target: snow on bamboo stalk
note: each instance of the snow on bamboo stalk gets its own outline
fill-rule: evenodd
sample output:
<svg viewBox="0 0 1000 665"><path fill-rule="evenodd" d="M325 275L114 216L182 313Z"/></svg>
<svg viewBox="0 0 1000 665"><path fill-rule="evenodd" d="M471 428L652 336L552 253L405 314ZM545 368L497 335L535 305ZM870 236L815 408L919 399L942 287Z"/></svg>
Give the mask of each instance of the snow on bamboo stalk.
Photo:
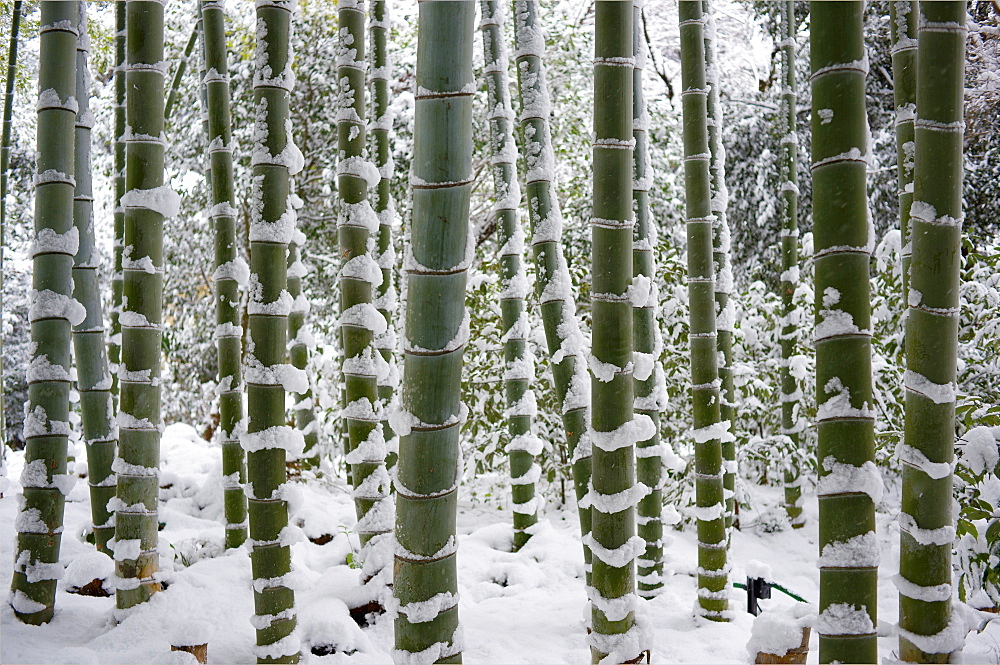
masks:
<svg viewBox="0 0 1000 665"><path fill-rule="evenodd" d="M555 187L555 161L549 125L551 107L544 63L545 41L536 3L531 0L514 0L516 58L521 108L520 120L526 175L526 188L533 259L535 266L535 292L541 312L557 401L562 417L578 506L582 537L589 536L591 529L591 510L586 498L590 484L591 446L588 431L590 384L585 361L585 344L577 319L571 280L562 247L562 217ZM584 544L586 574L589 583L592 567L590 548ZM541 452L541 446L525 450L534 455Z"/></svg>
<svg viewBox="0 0 1000 665"><path fill-rule="evenodd" d="M87 312L72 296L72 268L80 237L73 223L74 171L74 126L77 112L75 71L78 30L77 2L47 2L41 4L39 51L39 83L35 191L35 236L32 248L33 276L29 313L32 351L26 378L29 388L24 425L25 466L20 479L23 492L14 526L18 536L9 603L20 621L35 625L47 622L53 617L57 581L64 568L59 562L65 500L76 479L66 473L69 410L71 325L81 324Z"/></svg>
<svg viewBox="0 0 1000 665"><path fill-rule="evenodd" d="M306 321L311 305L303 293L302 280L308 273L307 267L301 260L301 247L305 246L306 237L300 230L296 229L289 245L287 275L289 293L294 300L288 319L289 357L290 363L298 369L305 371L308 364L309 352L315 345L315 340ZM315 405L312 387L308 386L304 392L294 394L293 416L296 428L302 433L304 443L302 463L304 469L319 470L320 464L318 426L315 413ZM302 200L296 195L292 195L290 204L297 210L302 204Z"/></svg>
<svg viewBox="0 0 1000 665"><path fill-rule="evenodd" d="M653 176L649 157L648 132L650 122L643 93L643 79L646 45L641 25L642 1L633 2L633 135L635 142L633 184L633 203L636 224L632 249L634 293L633 297L635 413L649 417L654 425L652 437L638 442L636 452L636 480L651 490L637 505L638 534L646 543L645 551L638 561L638 592L644 598L652 598L663 585L663 551L662 496L664 455L666 443L660 440L659 421L666 393L664 374L660 359L663 347L659 326L658 290L655 284L655 252L658 230L650 212L649 193Z"/></svg>
<svg viewBox="0 0 1000 665"><path fill-rule="evenodd" d="M240 290L247 287L249 276L249 267L241 254L237 238L229 85L225 28L227 23L223 0L202 0L200 16L202 21L205 109L207 120L207 180L211 187L211 207L209 213L214 229L215 258L213 279L216 310L216 338L218 368L219 426L218 430L222 453L225 530L226 548L240 547L247 538L247 500L242 488L246 478L245 454L240 444L239 431L244 414L243 402L241 297Z"/></svg>
<svg viewBox="0 0 1000 665"><path fill-rule="evenodd" d="M294 84L289 44L295 0L258 0L256 7L256 66L253 79L255 126L251 158L253 178L250 233L249 334L245 368L248 402L247 428L239 437L247 456L247 495L253 581L258 662L298 662L300 649L291 573L291 531L288 505L295 492L286 477L286 457L297 458L304 445L301 433L285 424L286 391L304 392L308 384L304 372L286 363L287 318L293 304L287 285L287 248L295 229L294 211L290 205L290 177L301 170L304 158L293 142L289 112L290 91Z"/></svg>
<svg viewBox="0 0 1000 665"><path fill-rule="evenodd" d="M413 218L405 263L406 287L403 388L400 409L392 415L392 428L401 436L396 491L397 509L394 593L399 611L394 621L396 662L461 663L463 646L458 611L456 511L460 476L460 432L465 410L460 400L463 354L470 331L465 306L466 275L474 253L469 224L469 208L472 185L472 106L476 88L472 68L475 4L471 2L419 2L414 145L412 172Z"/></svg>
<svg viewBox="0 0 1000 665"><path fill-rule="evenodd" d="M347 404L342 413L347 423L350 449L346 459L350 465L358 523L356 529L360 539L364 579L369 580L388 568L393 518L392 502L388 500L390 479L385 467L386 453L377 388L378 376L387 373L388 367L373 343L375 336L386 331L388 325L373 303L373 292L382 284L383 274L372 253L379 231L379 221L368 199L367 188L376 186L380 180L379 170L364 158L366 135L365 81L367 66L365 59L365 16L363 3L358 0L339 0L338 9L340 44L338 56L338 75L341 100L338 118L338 187L341 203L338 227L341 255L345 262L340 273L341 307L340 325Z"/></svg>
<svg viewBox="0 0 1000 665"><path fill-rule="evenodd" d="M122 291L123 285L122 256L124 245L125 212L120 200L125 192L125 139L126 117L126 0L115 0L116 31L114 35L115 62L114 73L114 135L113 144L114 162L113 257L113 270L111 282L112 294L110 314L111 334L108 340L109 365L112 375L112 395L117 412L119 392L118 372L121 358L121 333L120 314L122 310Z"/></svg>
<svg viewBox="0 0 1000 665"><path fill-rule="evenodd" d="M688 254L688 288L690 308L690 339L693 415L696 464L696 516L698 523L698 614L714 620L728 620L728 572L722 456L722 441L732 437L727 423L721 421L720 404L720 383L717 364L715 285L713 250L713 233L715 217L712 213L709 133L708 124L703 12L700 0L680 0L679 5L681 47L684 160Z"/></svg>
<svg viewBox="0 0 1000 665"><path fill-rule="evenodd" d="M799 281L798 236L798 194L796 112L797 98L795 72L795 24L793 0L785 0L781 6L781 40L778 45L782 56L782 86L778 120L781 134L779 159L781 171L780 207L781 221L780 241L781 263L780 287L782 303L782 317L780 343L781 359L780 379L781 383L781 433L791 453L784 475L784 500L786 513L793 528L802 528L805 523L802 510L802 477L798 452L801 445L800 437L807 424L801 413L801 384L791 366L803 358L795 353L799 342L798 322L801 317L794 304L794 296Z"/></svg>
<svg viewBox="0 0 1000 665"><path fill-rule="evenodd" d="M500 248L501 294L501 337L504 346L506 413L509 440L507 448L511 477L515 552L531 538L527 530L538 520L535 484L541 471L532 454L539 444L531 432L531 422L536 412L535 397L530 385L535 381L534 358L528 346L529 324L525 303L528 293L528 283L523 263L524 235L518 213L521 197L517 176L517 151L513 136L514 118L508 84L509 63L504 37L504 12L502 4L494 0L483 0L481 7L491 141L491 161L495 191L494 212Z"/></svg>
<svg viewBox="0 0 1000 665"><path fill-rule="evenodd" d="M388 415L394 408L399 379L395 353L397 345L396 328L393 320L397 312L397 295L395 284L396 255L392 235L397 216L390 187L394 172L391 137L393 117L390 107L390 81L392 68L387 39L391 22L387 0L372 0L369 25L372 65L370 78L372 109L369 151L381 176L373 194L373 207L379 221L379 227L375 260L382 272L382 283L376 288L374 304L386 321L386 330L375 337L374 343L388 370L378 376L378 396L382 406L382 428L385 441L387 466L392 468L398 456L398 438L388 423Z"/></svg>
<svg viewBox="0 0 1000 665"><path fill-rule="evenodd" d="M905 433L897 452L903 463L903 489L900 518L900 575L896 579L900 602L899 656L907 662L947 662L950 654L962 648L968 629L978 627L978 619L968 626L960 607L952 608L952 551L955 535L952 500L957 356L963 208L963 99L966 26L965 2L919 2L915 139L916 157L911 214L912 246L906 338Z"/></svg>
<svg viewBox="0 0 1000 665"><path fill-rule="evenodd" d="M735 420L736 397L732 367L733 357L733 328L735 321L735 309L732 301L733 279L730 257L730 230L727 217L728 193L725 178L725 151L722 139L723 114L720 99L720 73L716 50L716 26L713 12L708 1L703 0L706 82L708 86L707 107L707 123L709 140L711 189L711 211L713 218L713 253L715 284L716 322L720 388L720 419L730 430ZM723 478L726 513L725 520L727 528L732 527L735 517L736 444L734 436L724 436L722 440Z"/></svg>
<svg viewBox="0 0 1000 665"><path fill-rule="evenodd" d="M910 207L914 197L913 185L915 162L914 123L916 116L917 60L917 0L893 0L890 4L891 15L890 19L893 87L895 110L895 120L897 160L897 170L901 256L902 309L908 308L908 291L911 256L910 225Z"/></svg>
<svg viewBox="0 0 1000 665"><path fill-rule="evenodd" d="M628 2L603 2L595 6L593 183L592 252L592 285L591 292L593 352L589 360L593 401L591 412L592 462L591 488L587 499L591 505L592 531L586 538L593 555L592 585L588 589L592 610L591 656L593 662L618 663L631 662L645 651L644 639L635 623L636 583L633 560L643 555L647 543L636 534L635 505L650 492L648 487L635 481L635 443L650 439L655 431L648 415L634 415L633 305L646 300L641 279L633 281L632 258L634 217L632 203L634 137L632 113L620 111L632 107L633 60L633 7Z"/></svg>
<svg viewBox="0 0 1000 665"><path fill-rule="evenodd" d="M120 202L125 212L124 226L122 311L119 320L122 329L121 362L118 371L120 394L118 418L119 432L119 454L113 465L118 479L115 507L116 602L120 619L128 610L147 600L161 588L154 576L158 569L158 510L159 450L162 425L160 410L160 352L162 336L163 220L177 214L180 199L164 182L164 122L163 113L165 64L163 60L163 6L161 2L130 0L126 6L127 39L126 48L126 126L125 130L126 190Z"/></svg>
<svg viewBox="0 0 1000 665"><path fill-rule="evenodd" d="M113 402L110 390L112 380L108 365L101 293L98 273L100 258L95 243L90 145L94 117L89 108L90 73L88 64L89 46L86 23L86 2L79 2L79 37L77 46L76 97L79 107L75 132L75 169L74 224L80 240L73 268L74 297L86 310L86 319L73 327L73 341L84 439L86 444L93 530L97 549L111 556L108 541L114 537L114 520L107 503L116 495L116 477L112 470L117 446L117 436Z"/></svg>
<svg viewBox="0 0 1000 665"><path fill-rule="evenodd" d="M820 614L817 626L820 662L876 662L877 576L878 557L874 509L882 494L882 481L874 462L874 404L872 395L869 263L874 240L866 192L867 140L868 130L865 112L865 79L868 66L862 34L863 5L855 2L810 2L811 14L813 228L815 241L815 332L819 484Z"/></svg>

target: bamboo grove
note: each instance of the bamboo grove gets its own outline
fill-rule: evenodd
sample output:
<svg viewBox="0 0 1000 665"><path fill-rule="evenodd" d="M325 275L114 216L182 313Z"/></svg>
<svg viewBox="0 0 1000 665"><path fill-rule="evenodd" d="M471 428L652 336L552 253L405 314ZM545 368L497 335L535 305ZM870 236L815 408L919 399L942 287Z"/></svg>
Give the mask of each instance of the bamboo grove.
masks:
<svg viewBox="0 0 1000 665"><path fill-rule="evenodd" d="M338 0L335 11L336 80L325 82L336 121L324 164L336 204L336 420L345 435L331 444L321 430L322 390L309 304L311 238L298 227L308 159L297 146L316 128L296 126L296 0L257 0L254 9L251 118L236 117L225 4L200 0L181 58L165 61L164 2L140 0L114 2L112 135L98 137L92 106L87 2L40 1L35 191L24 460L10 601L16 619L32 625L50 622L57 608L66 497L74 480L66 464L75 408L86 450L93 547L114 560L116 623L161 591L158 544L164 337L171 323L164 294L165 248L182 201L170 179L169 122L186 69L199 70L203 179L209 197L201 232L211 232L217 444L221 448L222 550L249 552L258 663L290 663L305 656L293 555L297 483L322 480L349 489L357 520L360 606L392 617L395 662L459 663L468 652L459 618L459 522L466 421L480 417L462 403L464 357L469 348L474 266L494 260L499 376L513 552L526 557L545 519L543 456L557 454L573 493L586 589L586 642L594 663L638 663L650 650L648 606L670 579L670 484L687 482L695 505L686 512L697 533L697 559L691 566L699 623L732 621L733 532L740 528L738 344L731 223L723 108L727 100L723 33L709 1L678 0L678 137L683 155L671 175L654 168L645 5L641 0L594 2L589 199L589 256L567 257L545 31L545 5L531 0L417 3L416 58L412 66L412 152L407 175L395 172L394 109L402 74L394 68L390 1ZM807 478L816 470L819 662L877 662L880 598L876 511L884 490L877 455L870 267L876 243L867 188L872 149L865 103L869 64L863 32L863 2L810 2L807 32L800 18L807 4L787 1L776 7L779 29L776 181L780 314L779 380L771 406L781 429L770 444L784 448L781 509L793 529L806 527ZM965 641L951 558L957 530L952 510L962 258L965 2L890 2L901 266L897 307L905 312L905 416L895 453L901 465L898 656L907 662L947 662ZM669 238L680 238L686 297L684 394L691 473L681 476L680 445L662 426L669 400L663 331L679 313L662 310L660 257ZM103 292L91 148L102 141L113 156L109 293ZM803 278L799 187L809 178L814 306L802 312L794 299ZM670 234L652 204L658 178L683 179L683 231ZM800 80L794 62L808 32L810 172L799 171ZM13 9L3 135L3 193L6 200L10 112L21 1ZM804 379L800 321L814 316L814 373ZM239 124L252 123L248 179L239 179ZM476 196L490 198L487 226L472 224ZM401 224L394 191L407 193L409 218ZM818 439L815 459L806 458L807 429ZM484 62L475 63L476 8ZM817 409L809 415L803 393L811 382ZM538 435L548 415L556 424L550 441ZM484 227L498 251L482 254ZM474 147L479 131L488 136L485 156ZM492 195L476 189L489 176Z"/></svg>

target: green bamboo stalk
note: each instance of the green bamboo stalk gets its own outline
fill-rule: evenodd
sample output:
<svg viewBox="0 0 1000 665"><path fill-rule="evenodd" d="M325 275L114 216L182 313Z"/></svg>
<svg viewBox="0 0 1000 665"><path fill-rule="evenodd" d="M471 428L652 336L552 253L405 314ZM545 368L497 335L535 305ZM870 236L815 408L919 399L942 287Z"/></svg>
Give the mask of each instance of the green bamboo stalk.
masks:
<svg viewBox="0 0 1000 665"><path fill-rule="evenodd" d="M391 21L387 0L371 0L369 28L371 40L371 74L370 78L372 110L370 153L381 176L373 194L373 207L379 220L379 229L375 259L382 273L382 283L376 288L374 302L376 307L386 320L386 330L375 337L374 343L385 364L385 370L378 375L378 397L382 404L382 429L387 453L386 466L391 469L397 461L399 440L388 421L388 415L395 406L399 377L395 354L397 343L394 321L397 310L397 294L394 282L396 271L396 256L391 231L397 219L396 210L390 187L394 172L391 139L393 117L389 107L392 66L387 39Z"/></svg>
<svg viewBox="0 0 1000 665"><path fill-rule="evenodd" d="M721 78L715 49L716 33L714 14L707 0L703 0L706 81L709 90L707 100L707 121L709 140L711 188L711 210L713 217L713 259L714 263L717 343L719 358L718 372L720 381L720 418L726 429L730 431L735 421L736 396L732 366L733 360L733 329L735 321L735 309L732 301L733 277L730 256L730 229L727 218L728 192L725 180L725 151L722 140L723 117L719 91ZM736 445L734 436L724 436L722 440L723 480L726 512L725 521L727 529L733 526L735 518Z"/></svg>
<svg viewBox="0 0 1000 665"><path fill-rule="evenodd" d="M463 353L469 334L464 302L468 268L472 260L469 211L472 177L473 54L475 3L420 1L419 5L413 173L413 216L405 266L407 285L402 408L393 415L393 429L401 436L396 491L396 538L394 594L400 608L394 623L396 660L419 657L419 662L460 663L463 657L458 611L456 510L458 495L460 449L459 440L464 408L460 400ZM427 621L428 607L436 609L433 618ZM420 609L422 616L410 618L413 611Z"/></svg>
<svg viewBox="0 0 1000 665"><path fill-rule="evenodd" d="M680 0L679 7L681 45L684 160L688 254L688 278L693 415L696 464L696 491L699 573L698 582L699 614L713 620L728 621L727 561L728 549L725 513L722 456L722 440L732 436L721 422L719 375L718 371L713 241L715 217L712 213L709 133L707 119L708 91L706 78L703 11L700 0Z"/></svg>
<svg viewBox="0 0 1000 665"><path fill-rule="evenodd" d="M31 361L27 371L29 394L24 429L26 443L25 466L20 480L24 495L14 527L18 533L10 602L19 621L36 625L51 621L54 611L56 583L63 569L59 561L65 499L76 478L66 473L69 426L70 354L70 327L80 323L86 312L72 297L72 265L78 246L78 233L73 224L74 166L74 126L77 112L75 71L78 30L78 6L76 2L47 2L41 4L35 210L35 237L33 249L33 279L29 314L32 346Z"/></svg>
<svg viewBox="0 0 1000 665"><path fill-rule="evenodd" d="M521 197L517 176L517 151L513 136L514 118L508 84L509 63L504 37L504 7L495 0L481 0L481 25L483 35L491 142L491 160L495 193L494 213L500 250L500 277L501 339L503 343L505 368L503 377L505 394L508 440L507 449L511 475L514 537L513 550L518 551L530 538L529 530L538 520L535 483L541 472L531 452L538 447L538 439L531 434L531 422L536 410L535 399L531 386L535 379L534 359L528 348L529 325L525 306L528 284L523 263L524 235L518 215Z"/></svg>
<svg viewBox="0 0 1000 665"><path fill-rule="evenodd" d="M338 226L341 254L345 262L340 272L341 312L340 324L347 406L343 412L347 424L350 448L347 460L350 465L359 534L364 577L367 581L381 574L388 564L387 548L391 546L392 504L388 499L390 480L385 467L386 450L381 424L376 357L382 358L374 344L374 336L385 332L387 325L383 315L373 305L373 291L382 283L383 275L369 248L376 244L380 224L368 199L369 178L376 185L377 169L363 158L366 138L365 78L367 68L365 48L366 34L364 4L359 0L338 0L340 46L337 77L340 82L341 105L338 120L338 188L341 204Z"/></svg>
<svg viewBox="0 0 1000 665"><path fill-rule="evenodd" d="M15 0L12 11L10 40L8 52L2 126L2 138L0 138L0 311L2 311L3 297L3 268L5 244L6 214L6 200L8 181L10 142L18 44L18 38L21 15L22 0ZM5 409L6 404L3 384L0 380L0 467L6 470L5 459L6 426ZM3 336L0 332L0 377L3 377Z"/></svg>
<svg viewBox="0 0 1000 665"><path fill-rule="evenodd" d="M592 556L585 539L591 533L591 509L587 497L590 482L591 446L588 428L590 397L590 384L586 369L585 343L579 328L569 272L561 244L562 218L555 187L555 161L549 124L551 106L544 63L545 41L536 3L532 0L514 0L516 60L521 108L520 121L526 176L526 187L533 260L536 274L535 291L542 317L557 403L562 419L568 456L571 460L573 480L584 546L585 567L588 585L592 575Z"/></svg>
<svg viewBox="0 0 1000 665"><path fill-rule="evenodd" d="M604 2L595 4L593 190L591 299L593 352L591 363L593 406L591 410L592 449L591 502L592 534L587 538L593 554L592 588L588 590L592 606L591 658L595 664L606 658L613 663L633 662L642 651L635 634L636 579L632 561L645 553L646 542L636 535L635 505L650 489L635 482L634 443L651 438L654 433L649 417L634 415L632 299L633 283L632 249L633 243L632 179L634 138L632 114L620 112L633 106L633 6L626 2Z"/></svg>
<svg viewBox="0 0 1000 665"><path fill-rule="evenodd" d="M781 386L781 433L792 453L784 473L784 501L786 514L793 529L805 526L802 505L802 475L797 453L801 445L801 434L806 424L801 414L801 385L791 371L791 363L799 343L798 318L794 301L794 295L799 279L798 238L798 192L796 115L797 89L795 74L795 35L794 0L786 0L781 7L781 24L782 86L779 113L781 185L780 197L781 231L781 266L780 287L782 302L782 323L780 340L781 360L780 376Z"/></svg>
<svg viewBox="0 0 1000 665"><path fill-rule="evenodd" d="M163 218L174 215L180 199L164 182L163 95L163 4L155 1L129 0L126 5L127 38L126 43L126 191L120 202L125 211L123 275L121 364L118 371L120 385L119 426L119 455L113 468L118 474L115 523L116 576L121 578L116 591L117 617L123 617L129 609L147 600L161 588L155 576L158 569L158 490L160 427L160 353L162 334Z"/></svg>
<svg viewBox="0 0 1000 665"><path fill-rule="evenodd" d="M643 80L646 46L641 20L641 2L633 2L633 136L635 141L633 185L633 203L636 224L632 251L634 283L642 287L645 300L633 303L634 347L635 368L634 377L634 412L649 417L653 424L653 436L636 444L636 480L651 490L637 505L638 521L638 534L646 543L644 554L638 560L638 593L645 598L653 598L663 586L663 525L661 519L662 508L663 458L659 426L666 388L664 374L660 359L663 349L659 326L658 292L654 282L656 273L655 250L658 228L650 212L649 193L653 178L649 156L648 133L650 121L643 92Z"/></svg>
<svg viewBox="0 0 1000 665"><path fill-rule="evenodd" d="M952 549L955 537L952 500L956 385L963 208L963 114L966 2L919 2L915 139L916 161L910 212L913 245L906 338L906 390L904 439L897 453L904 463L900 521L899 656L907 662L944 663L964 645L965 631L955 631L955 624L961 621L952 608Z"/></svg>
<svg viewBox="0 0 1000 665"><path fill-rule="evenodd" d="M86 310L86 319L73 327L73 341L84 439L86 443L93 530L97 549L111 556L108 541L114 537L114 518L106 505L116 494L116 477L112 470L117 446L117 439L105 334L98 269L100 260L96 247L93 212L92 170L90 153L91 133L94 117L89 108L90 73L88 64L90 39L87 35L86 1L79 3L79 33L76 69L76 97L79 108L75 131L75 171L74 224L80 241L73 268L74 297Z"/></svg>
<svg viewBox="0 0 1000 665"><path fill-rule="evenodd" d="M910 206L914 198L913 185L915 161L914 123L916 116L917 76L917 2L910 0L893 0L890 4L890 19L894 101L896 112L896 139L902 286L902 308L908 308L908 292L912 246L910 240Z"/></svg>
<svg viewBox="0 0 1000 665"><path fill-rule="evenodd" d="M202 32L201 21L198 21L192 30L187 41L182 55L179 59L170 87L164 110L164 116L166 120L170 119L176 100L178 94L180 83L187 68L189 59L200 34Z"/></svg>
<svg viewBox="0 0 1000 665"><path fill-rule="evenodd" d="M246 286L249 268L239 251L235 202L229 82L227 62L225 6L223 0L202 0L199 17L202 24L204 74L202 78L206 104L208 180L212 193L210 215L215 231L214 294L216 305L216 337L219 387L219 435L222 452L222 463L226 548L236 548L243 544L247 536L247 503L243 488L246 478L245 455L239 440L239 425L244 416L243 402L241 301L240 288Z"/></svg>
<svg viewBox="0 0 1000 665"><path fill-rule="evenodd" d="M881 495L881 479L874 463L874 414L872 394L869 264L873 243L866 190L867 126L865 111L865 82L867 63L862 33L863 9L862 3L811 1L812 137L813 210L816 326L815 330L819 485L820 615L818 623L820 663L877 661L877 554L874 508Z"/></svg>
<svg viewBox="0 0 1000 665"><path fill-rule="evenodd" d="M251 277L248 307L250 332L245 370L248 401L248 426L240 441L247 452L248 510L257 640L256 654L259 663L295 663L301 657L293 590L289 583L291 548L287 533L288 519L286 455L295 456L301 452L303 444L301 433L285 424L286 390L302 391L307 382L303 372L286 363L287 318L293 303L287 288L287 246L295 231L294 211L290 207L290 178L302 168L302 156L294 144L289 127L290 90L294 82L290 41L295 0L273 0L256 4L257 35L254 79L255 143L252 149L253 183L250 234Z"/></svg>
<svg viewBox="0 0 1000 665"><path fill-rule="evenodd" d="M116 0L115 5L116 32L114 38L115 57L114 78L115 93L114 114L114 138L113 142L114 160L113 261L112 288L112 304L110 312L111 334L109 338L109 364L112 375L112 395L116 412L118 407L119 389L118 371L121 360L121 336L120 314L122 310L124 230L125 214L121 199L125 192L125 181L126 161L125 157L126 99L126 0Z"/></svg>
<svg viewBox="0 0 1000 665"><path fill-rule="evenodd" d="M300 248L305 242L305 235L297 229L289 246L287 272L288 290L294 302L288 318L289 360L293 367L305 371L308 365L309 349L315 345L315 341L306 323L306 317L311 306L303 293L302 278L308 274L306 266L300 261ZM315 415L315 403L311 385L303 392L294 394L293 416L296 428L302 433L304 442L303 456L301 461L304 469L320 470L320 459L318 441L318 422ZM297 197L292 201L301 201Z"/></svg>

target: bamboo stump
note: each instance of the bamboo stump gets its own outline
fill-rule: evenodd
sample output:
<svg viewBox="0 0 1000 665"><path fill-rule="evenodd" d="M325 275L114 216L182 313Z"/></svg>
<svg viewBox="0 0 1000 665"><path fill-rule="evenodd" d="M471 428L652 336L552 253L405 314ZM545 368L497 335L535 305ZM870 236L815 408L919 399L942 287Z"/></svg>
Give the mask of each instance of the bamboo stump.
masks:
<svg viewBox="0 0 1000 665"><path fill-rule="evenodd" d="M799 646L789 650L782 656L765 652L757 652L755 660L756 664L771 663L798 664L805 664L807 659L809 648L809 641L811 633L811 628L807 626L802 628L802 638Z"/></svg>
<svg viewBox="0 0 1000 665"><path fill-rule="evenodd" d="M816 619L815 607L806 603L799 603L794 606L783 610L764 612L755 618L751 630L751 637L747 645L747 651L755 664L772 663L805 664L808 655L811 627Z"/></svg>
<svg viewBox="0 0 1000 665"><path fill-rule="evenodd" d="M184 652L192 654L199 663L203 664L207 663L207 643L192 645L171 645L171 652Z"/></svg>

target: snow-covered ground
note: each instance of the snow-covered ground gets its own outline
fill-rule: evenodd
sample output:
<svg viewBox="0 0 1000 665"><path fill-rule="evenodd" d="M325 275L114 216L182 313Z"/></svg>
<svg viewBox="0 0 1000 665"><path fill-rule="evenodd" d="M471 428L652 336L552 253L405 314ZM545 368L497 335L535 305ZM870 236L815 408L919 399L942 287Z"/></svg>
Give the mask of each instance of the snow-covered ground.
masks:
<svg viewBox="0 0 1000 665"><path fill-rule="evenodd" d="M15 543L14 524L23 454L9 454L11 486L0 503L0 663L190 663L188 654L170 653L170 640L176 633L189 638L206 633L209 663L253 663L254 632L250 620L253 610L249 556L245 549L227 552L222 547L221 453L185 424L167 427L163 439L161 504L161 568L167 588L117 626L112 619L113 599L70 594L67 589L111 572L112 562L82 539L90 516L86 480L79 480L68 498L62 558L68 569L60 582L54 621L38 628L19 623L7 603ZM574 508L548 508L528 545L520 553L511 553L510 513L499 506L462 500L459 517L460 614L465 634L465 663L587 663L590 659L585 637L583 561ZM304 538L293 546L293 562L302 580L296 599L304 663L389 663L393 637L391 620L383 615L363 629L349 617L348 608L358 595L359 571L347 565L348 554L357 549L354 510L346 484L338 479L302 483L303 501L292 519L302 527ZM668 581L661 595L640 605L639 618L649 631L653 663L747 663L753 617L745 612L746 598L743 590L733 589L734 622L718 624L694 617L696 546L693 530L672 532L667 549ZM768 533L752 526L732 534L732 581L744 581L746 571L769 566L776 581L814 604L818 599L815 496L808 496L806 529ZM893 515L878 513L882 551L879 603L880 657L894 662L897 599L891 579L897 572L898 534ZM981 634L971 634L961 660L973 663L1000 663L1000 627L990 624ZM742 516L744 524L765 523L778 509L779 491L755 486ZM766 613L792 612L797 602L774 589L771 600L760 601ZM330 655L314 655L309 649L317 644L337 647ZM307 540L324 534L333 536L324 546ZM817 663L815 631L808 662Z"/></svg>

